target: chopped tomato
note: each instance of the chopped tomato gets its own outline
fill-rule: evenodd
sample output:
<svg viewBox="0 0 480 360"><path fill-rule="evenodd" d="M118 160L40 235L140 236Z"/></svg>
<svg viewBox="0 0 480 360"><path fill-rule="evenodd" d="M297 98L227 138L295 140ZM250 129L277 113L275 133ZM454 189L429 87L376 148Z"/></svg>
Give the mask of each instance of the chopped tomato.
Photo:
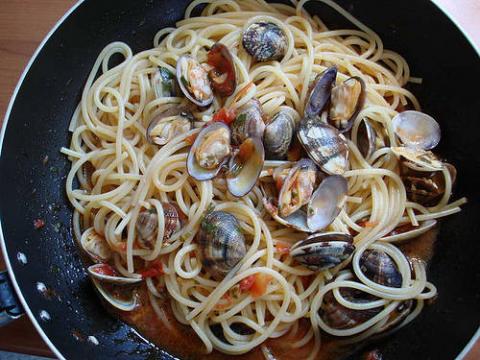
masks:
<svg viewBox="0 0 480 360"><path fill-rule="evenodd" d="M45 221L41 219L35 219L33 222L34 228L37 230L43 228L45 225Z"/></svg>
<svg viewBox="0 0 480 360"><path fill-rule="evenodd" d="M275 244L276 252L277 252L281 254L289 254L290 250L290 244L283 242L278 242Z"/></svg>
<svg viewBox="0 0 480 360"><path fill-rule="evenodd" d="M259 274L255 274L255 280L250 289L250 294L253 298L257 298L262 296L266 293L267 287L272 278L270 275L263 274L261 273L257 273Z"/></svg>
<svg viewBox="0 0 480 360"><path fill-rule="evenodd" d="M213 122L222 122L226 124L226 125L230 125L235 119L236 117L236 113L235 109L223 108L220 109L220 110L215 113L212 119Z"/></svg>
<svg viewBox="0 0 480 360"><path fill-rule="evenodd" d="M225 293L222 297L220 301L220 302L217 303L214 308L217 310L222 310L227 308L231 306L233 302L233 299L229 293Z"/></svg>
<svg viewBox="0 0 480 360"><path fill-rule="evenodd" d="M194 133L196 134L193 134L185 138L185 142L190 145L192 145L195 141L197 137L198 133Z"/></svg>
<svg viewBox="0 0 480 360"><path fill-rule="evenodd" d="M130 103L135 104L140 102L140 97L139 95L135 95L131 97L129 101Z"/></svg>
<svg viewBox="0 0 480 360"><path fill-rule="evenodd" d="M239 286L240 286L240 290L243 292L250 290L253 285L255 281L255 275L251 275L241 280Z"/></svg>
<svg viewBox="0 0 480 360"><path fill-rule="evenodd" d="M100 264L94 267L93 268L95 273L97 273L103 275L112 276L116 276L117 274L116 270L110 265L105 263L104 264Z"/></svg>
<svg viewBox="0 0 480 360"><path fill-rule="evenodd" d="M117 246L118 249L123 252L126 252L127 246L126 242L123 242L118 245Z"/></svg>
<svg viewBox="0 0 480 360"><path fill-rule="evenodd" d="M284 183L284 179L281 177L277 177L276 181L275 179L275 184L278 191L280 191L282 188Z"/></svg>
<svg viewBox="0 0 480 360"><path fill-rule="evenodd" d="M217 43L211 49L208 54L208 63L212 68L209 72L209 77L213 88L220 96L225 97L232 95L234 93L236 85L236 75L234 63L231 55L227 47L226 48L223 44Z"/></svg>
<svg viewBox="0 0 480 360"><path fill-rule="evenodd" d="M161 261L157 259L150 263L149 266L140 272L142 278L146 278L155 277L163 274L163 265Z"/></svg>

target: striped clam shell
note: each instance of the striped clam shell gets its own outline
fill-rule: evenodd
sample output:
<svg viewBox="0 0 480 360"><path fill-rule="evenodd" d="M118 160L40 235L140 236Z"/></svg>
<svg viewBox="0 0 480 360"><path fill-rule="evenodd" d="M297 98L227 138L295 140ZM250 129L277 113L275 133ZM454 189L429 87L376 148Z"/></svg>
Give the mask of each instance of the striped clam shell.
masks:
<svg viewBox="0 0 480 360"><path fill-rule="evenodd" d="M310 157L322 170L331 175L342 175L347 170L349 165L348 158L349 153L347 141L343 135L334 127L326 124L320 123L313 119L305 118L301 121L298 133L298 139Z"/></svg>
<svg viewBox="0 0 480 360"><path fill-rule="evenodd" d="M284 57L288 46L286 36L282 29L276 24L269 22L258 22L250 25L243 34L242 41L243 46L248 53L255 58L256 61L262 62L266 61L279 60Z"/></svg>
<svg viewBox="0 0 480 360"><path fill-rule="evenodd" d="M402 286L402 276L393 260L389 255L382 251L374 250L366 250L362 255L360 259L360 268L365 275L371 280L379 284L390 287L399 288Z"/></svg>
<svg viewBox="0 0 480 360"><path fill-rule="evenodd" d="M197 237L201 251L202 257L202 264L213 277L218 280L222 279L246 254L246 250L245 239L240 229L240 225L234 215L221 211L214 211L207 214L201 222L200 229Z"/></svg>
<svg viewBox="0 0 480 360"><path fill-rule="evenodd" d="M285 111L281 111L277 113L266 127L264 135L264 143L267 159L274 160L282 160L286 158L291 143L295 128L295 121L289 113Z"/></svg>

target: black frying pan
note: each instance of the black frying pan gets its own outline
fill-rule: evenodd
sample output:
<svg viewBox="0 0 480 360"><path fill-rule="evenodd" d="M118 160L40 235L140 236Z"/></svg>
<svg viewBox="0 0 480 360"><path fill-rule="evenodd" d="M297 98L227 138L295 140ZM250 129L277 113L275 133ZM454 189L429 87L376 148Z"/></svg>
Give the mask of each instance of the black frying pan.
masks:
<svg viewBox="0 0 480 360"><path fill-rule="evenodd" d="M64 183L69 167L66 158L59 153L60 147L69 144L68 124L77 103L88 74L98 54L106 44L115 40L127 41L135 52L152 47L152 38L158 29L169 26L182 17L189 0L84 0L62 21L37 54L13 99L5 122L0 161L0 216L4 250L13 284L25 309L41 334L55 353L69 359L117 358L142 359L167 356L164 352L145 341L131 328L107 314L96 297L77 253L70 228L72 212L64 193ZM398 51L406 57L414 74L424 78L423 86L411 86L411 90L418 96L426 112L434 115L441 124L443 135L440 152L456 165L459 172L456 196L467 196L470 200L461 215L452 216L443 222L429 276L440 292L436 303L425 310L414 323L380 345L386 359L452 359L459 354L478 328L480 316L479 226L478 177L480 166L480 110L478 94L480 79L480 57L449 19L431 1L339 0L338 2L379 33L388 48ZM307 5L309 12L319 14L331 27L350 26L323 5ZM11 300L1 298L0 305L7 305L10 315L18 314ZM42 230L34 230L33 221L36 217L45 219L46 225ZM43 282L51 291L43 294L37 290L37 282ZM24 253L28 261L25 265L17 259L19 252ZM5 294L5 284L0 278L0 294ZM88 340L88 336L95 336L99 344ZM47 154L50 159L46 165L41 162Z"/></svg>

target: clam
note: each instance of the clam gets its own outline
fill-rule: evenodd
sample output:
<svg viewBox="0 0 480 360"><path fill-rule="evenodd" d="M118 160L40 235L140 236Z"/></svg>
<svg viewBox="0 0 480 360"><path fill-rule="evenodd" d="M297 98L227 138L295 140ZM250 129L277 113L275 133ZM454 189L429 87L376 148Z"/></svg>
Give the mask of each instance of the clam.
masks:
<svg viewBox="0 0 480 360"><path fill-rule="evenodd" d="M291 169L284 181L278 197L279 213L284 218L295 212L305 205L310 201L315 186L317 169L314 163L309 159L302 159Z"/></svg>
<svg viewBox="0 0 480 360"><path fill-rule="evenodd" d="M247 138L241 145L236 153L231 158L229 164L229 170L226 179L229 192L236 197L241 197L247 194L254 186L263 168L264 160L265 156L262 142L257 138Z"/></svg>
<svg viewBox="0 0 480 360"><path fill-rule="evenodd" d="M295 128L295 122L289 112L285 111L279 111L266 126L263 138L267 159L272 160L282 160L286 158L291 143Z"/></svg>
<svg viewBox="0 0 480 360"><path fill-rule="evenodd" d="M391 147L391 151L398 157L402 158L406 160L403 164L411 168L422 171L439 171L443 169L444 165L431 151L426 151L421 149L417 149L405 147Z"/></svg>
<svg viewBox="0 0 480 360"><path fill-rule="evenodd" d="M173 97L177 95L177 88L175 76L171 71L164 67L159 67L156 72L152 76L151 81L154 92L157 99L164 97Z"/></svg>
<svg viewBox="0 0 480 360"><path fill-rule="evenodd" d="M409 223L398 227L387 235L380 239L383 241L389 242L393 242L406 241L415 238L425 233L431 229L436 226L437 222L436 220L426 220L428 221L420 222L419 226L415 227Z"/></svg>
<svg viewBox="0 0 480 360"><path fill-rule="evenodd" d="M147 139L150 143L160 145L165 145L175 137L185 133L191 130L193 126L193 115L187 111L175 109L170 109L153 118L147 129Z"/></svg>
<svg viewBox="0 0 480 360"><path fill-rule="evenodd" d="M93 174L96 170L94 166L90 161L86 161L81 167L80 174L80 176L77 176L82 188L89 190L93 189L94 183L93 185L92 178Z"/></svg>
<svg viewBox="0 0 480 360"><path fill-rule="evenodd" d="M378 307L362 310L348 308L340 304L336 299L331 290L325 294L319 313L323 321L329 326L335 329L347 329L352 328L365 322L379 313L382 309L382 307ZM351 288L340 288L340 292L343 297L350 302L361 304L369 303L375 300L375 297L364 292Z"/></svg>
<svg viewBox="0 0 480 360"><path fill-rule="evenodd" d="M340 212L348 190L348 185L347 181L344 177L337 175L333 175L325 178L321 183L313 195L308 205L307 218L307 226L314 231L318 231L325 228L334 221Z"/></svg>
<svg viewBox="0 0 480 360"><path fill-rule="evenodd" d="M209 78L211 82L211 86L216 93L223 97L229 96L233 94L236 88L236 73L233 58L230 52L226 46L220 43L216 43L210 50L208 54L208 64L211 68L208 73Z"/></svg>
<svg viewBox="0 0 480 360"><path fill-rule="evenodd" d="M349 234L337 232L327 232L314 234L301 241L294 244L290 251L290 255L298 262L314 271L321 271L332 268L341 264L348 260L355 249L353 242L353 237Z"/></svg>
<svg viewBox="0 0 480 360"><path fill-rule="evenodd" d="M215 280L220 280L229 272L233 269L246 254L246 248L245 239L240 229L240 226L236 218L232 214L221 211L214 211L207 214L202 221L200 227L197 237L202 257L202 264Z"/></svg>
<svg viewBox="0 0 480 360"><path fill-rule="evenodd" d="M445 192L445 177L442 171L419 171L413 168L411 164L405 162L401 168L402 177L407 193L407 198L424 206L434 206L441 198ZM454 166L444 162L444 166L449 171L453 184L456 179L456 170Z"/></svg>
<svg viewBox="0 0 480 360"><path fill-rule="evenodd" d="M312 160L325 172L332 175L336 174L341 175L347 170L349 165L348 158L349 152L348 145L344 136L335 128L327 124L320 123L314 119L304 118L300 123L299 130L297 135L300 142Z"/></svg>
<svg viewBox="0 0 480 360"><path fill-rule="evenodd" d="M393 118L392 123L393 129L395 133L400 139L405 146L418 149L426 150L430 150L437 146L441 137L441 132L439 124L430 116L424 113L410 110L402 112Z"/></svg>
<svg viewBox="0 0 480 360"><path fill-rule="evenodd" d="M387 335L387 333L391 333L399 329L402 323L413 310L414 300L407 300L399 303L395 310L390 313L387 323L383 326L380 330L382 334L380 335Z"/></svg>
<svg viewBox="0 0 480 360"><path fill-rule="evenodd" d="M399 288L402 286L402 277L395 263L391 257L383 251L373 250L365 250L360 259L360 269L370 280L382 285L390 287Z"/></svg>
<svg viewBox="0 0 480 360"><path fill-rule="evenodd" d="M363 119L360 123L358 128L357 135L357 146L360 152L365 159L371 158L376 149L376 134L375 130L372 126L367 119Z"/></svg>
<svg viewBox="0 0 480 360"><path fill-rule="evenodd" d="M346 132L350 130L356 118L363 107L365 102L366 94L365 88L366 88L364 81L358 77L351 77L343 82L343 83L333 88L331 94L331 101L329 113L329 122L339 130L342 132Z"/></svg>
<svg viewBox="0 0 480 360"><path fill-rule="evenodd" d="M94 262L105 262L109 260L112 256L112 252L105 238L96 232L93 228L88 228L82 235L80 242L83 249L90 257Z"/></svg>
<svg viewBox="0 0 480 360"><path fill-rule="evenodd" d="M90 276L102 282L119 285L123 285L134 284L141 282L143 280L140 278L133 278L120 276L114 268L108 264L104 263L95 264L88 267L87 270Z"/></svg>
<svg viewBox="0 0 480 360"><path fill-rule="evenodd" d="M330 67L322 73L318 75L313 84L308 98L305 105L304 115L306 118L313 119L319 115L324 109L327 104L330 100L332 88L335 83L337 75L337 67Z"/></svg>
<svg viewBox="0 0 480 360"><path fill-rule="evenodd" d="M265 124L263 120L264 114L261 104L257 99L251 99L244 105L238 109L236 119L231 123L232 139L234 145L239 145L245 141L245 140L250 137L262 139L265 129Z"/></svg>
<svg viewBox="0 0 480 360"><path fill-rule="evenodd" d="M230 146L230 129L224 123L216 122L207 126L200 132L190 150L187 160L187 169L190 176L200 181L209 180L215 177L220 170L223 164L227 161L231 151Z"/></svg>
<svg viewBox="0 0 480 360"><path fill-rule="evenodd" d="M285 176L285 168L273 174L274 180L277 187L281 184L278 196L273 187L263 183L261 187L264 194L263 204L268 213L278 222L283 225L292 227L300 231L312 233L323 229L333 222L339 213L345 197L347 193L347 182L342 176L329 176L324 179L315 191L313 191L317 180L317 173L316 168L312 161L308 159L302 159L291 168Z"/></svg>
<svg viewBox="0 0 480 360"><path fill-rule="evenodd" d="M243 46L247 52L258 62L270 61L275 60L279 60L283 58L288 47L288 43L287 38L283 30L276 24L269 22L256 22L247 27L243 34L242 41Z"/></svg>
<svg viewBox="0 0 480 360"><path fill-rule="evenodd" d="M176 74L180 88L184 95L195 104L201 107L205 107L211 104L214 98L213 92L208 78L208 74L204 67L202 67L200 63L192 57L188 55L183 55L178 59L176 69Z"/></svg>
<svg viewBox="0 0 480 360"><path fill-rule="evenodd" d="M158 215L155 208L143 211L139 213L136 224L136 229L138 236L139 243L145 248L151 249L155 243L158 231ZM164 229L163 240L166 241L176 232L180 230L182 223L179 213L176 206L172 204L163 202L162 204L164 216Z"/></svg>

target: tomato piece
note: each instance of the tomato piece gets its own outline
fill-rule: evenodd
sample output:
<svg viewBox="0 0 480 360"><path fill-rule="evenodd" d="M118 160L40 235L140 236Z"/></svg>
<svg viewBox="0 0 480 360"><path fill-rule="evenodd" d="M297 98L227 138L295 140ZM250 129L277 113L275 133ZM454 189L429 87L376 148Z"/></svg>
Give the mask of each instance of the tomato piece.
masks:
<svg viewBox="0 0 480 360"><path fill-rule="evenodd" d="M229 293L226 293L222 296L221 301L222 302L217 303L214 308L217 310L222 310L227 308L231 306L233 302L233 299Z"/></svg>
<svg viewBox="0 0 480 360"><path fill-rule="evenodd" d="M261 273L257 273L259 274L255 274L255 280L250 289L250 294L253 298L257 298L262 296L266 293L267 287L272 278L270 275L263 274Z"/></svg>
<svg viewBox="0 0 480 360"><path fill-rule="evenodd" d="M155 277L163 274L163 265L161 261L157 259L150 263L148 267L141 271L140 272L142 278L146 278Z"/></svg>
<svg viewBox="0 0 480 360"><path fill-rule="evenodd" d="M287 243L282 242L278 242L275 244L276 252L277 252L281 254L289 254L291 246Z"/></svg>
<svg viewBox="0 0 480 360"><path fill-rule="evenodd" d="M387 236L391 236L396 235L410 231L416 228L410 223L406 223L397 227L388 234L387 235Z"/></svg>
<svg viewBox="0 0 480 360"><path fill-rule="evenodd" d="M94 267L93 268L95 273L103 275L112 276L116 276L117 274L116 270L110 265L105 263L104 264L100 264Z"/></svg>
<svg viewBox="0 0 480 360"><path fill-rule="evenodd" d="M255 281L255 275L251 275L241 280L239 284L240 290L243 292L250 290L253 285Z"/></svg>
<svg viewBox="0 0 480 360"><path fill-rule="evenodd" d="M223 108L220 109L220 110L215 113L212 119L213 122L222 122L226 124L226 125L230 125L235 119L236 117L236 113L235 109Z"/></svg>
<svg viewBox="0 0 480 360"><path fill-rule="evenodd" d="M213 68L208 72L212 87L220 96L225 97L232 95L234 93L236 86L236 72L235 67L231 53L226 46L220 43L216 43L211 49L208 54L208 58L207 63Z"/></svg>

